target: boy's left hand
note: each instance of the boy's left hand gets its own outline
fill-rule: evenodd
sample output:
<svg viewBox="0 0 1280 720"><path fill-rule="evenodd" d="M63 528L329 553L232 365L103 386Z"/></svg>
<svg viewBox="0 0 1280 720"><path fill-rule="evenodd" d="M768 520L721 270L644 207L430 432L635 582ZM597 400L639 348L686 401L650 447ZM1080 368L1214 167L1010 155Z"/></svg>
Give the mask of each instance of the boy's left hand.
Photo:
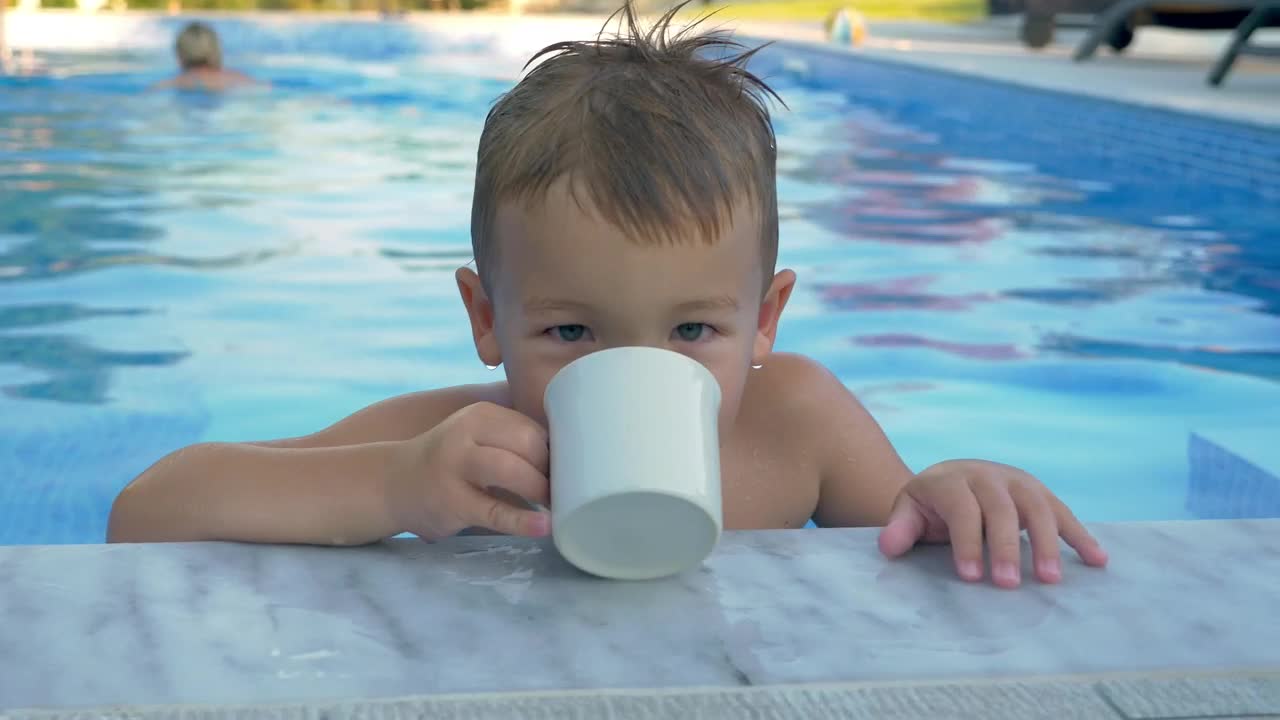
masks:
<svg viewBox="0 0 1280 720"><path fill-rule="evenodd" d="M1041 582L1056 583L1062 575L1058 537L1066 541L1089 566L1101 567L1107 563L1107 554L1064 504L1030 474L1009 466L977 460L957 460L940 463L915 476L900 492L878 541L883 553L892 558L904 554L918 542L951 542L958 574L967 581L979 581L983 576L983 535L990 553L992 579L996 585L1010 589L1021 584L1021 530L1025 528L1030 538L1036 576Z"/></svg>

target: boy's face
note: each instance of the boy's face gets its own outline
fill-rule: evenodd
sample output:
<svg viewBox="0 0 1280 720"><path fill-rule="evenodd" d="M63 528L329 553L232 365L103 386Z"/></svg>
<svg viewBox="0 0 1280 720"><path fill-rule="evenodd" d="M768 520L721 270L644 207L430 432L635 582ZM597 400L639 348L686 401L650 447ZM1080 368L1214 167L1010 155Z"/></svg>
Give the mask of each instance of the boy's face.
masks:
<svg viewBox="0 0 1280 720"><path fill-rule="evenodd" d="M708 245L695 236L674 244L632 242L622 231L599 218L585 202L580 209L563 181L553 184L542 202L529 209L510 203L499 208L494 226L498 259L491 281L492 296L486 295L475 273L465 268L458 273L459 286L471 320L478 353L487 365L504 364L514 408L546 426L542 397L551 378L568 363L591 352L622 346L648 346L676 351L702 363L716 377L722 392L720 423L723 432L735 419L751 364L762 361L772 348L778 319L794 284L794 273L780 271L762 297L761 234L757 215L747 207L736 213L717 241Z"/></svg>

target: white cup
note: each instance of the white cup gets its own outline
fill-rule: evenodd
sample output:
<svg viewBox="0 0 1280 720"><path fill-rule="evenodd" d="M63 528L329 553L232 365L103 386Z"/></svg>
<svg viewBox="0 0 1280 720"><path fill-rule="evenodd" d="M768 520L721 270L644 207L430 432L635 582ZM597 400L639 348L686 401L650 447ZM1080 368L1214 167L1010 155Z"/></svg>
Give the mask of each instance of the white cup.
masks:
<svg viewBox="0 0 1280 720"><path fill-rule="evenodd" d="M696 567L712 552L721 534L722 520L718 420L721 392L715 377L698 362L674 352L649 347L622 347L591 353L567 365L550 381L543 399L550 433L551 503L554 544L565 559L583 571L605 578L635 580L659 578Z"/></svg>

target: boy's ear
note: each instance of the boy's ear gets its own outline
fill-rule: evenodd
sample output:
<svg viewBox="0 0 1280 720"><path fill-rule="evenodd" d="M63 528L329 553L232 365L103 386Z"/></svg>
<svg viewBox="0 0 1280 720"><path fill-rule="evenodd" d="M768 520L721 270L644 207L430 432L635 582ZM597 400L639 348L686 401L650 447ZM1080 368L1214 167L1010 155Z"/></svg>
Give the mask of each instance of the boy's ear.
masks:
<svg viewBox="0 0 1280 720"><path fill-rule="evenodd" d="M776 273L763 298L759 312L757 330L752 355L752 365L762 365L772 350L775 342L779 320L794 288L797 279L795 273L787 268Z"/></svg>
<svg viewBox="0 0 1280 720"><path fill-rule="evenodd" d="M458 269L455 275L461 298L466 309L472 329L474 343L479 357L484 364L491 367L501 364L501 354L495 331L495 325L493 304L487 294L477 273L466 266Z"/></svg>

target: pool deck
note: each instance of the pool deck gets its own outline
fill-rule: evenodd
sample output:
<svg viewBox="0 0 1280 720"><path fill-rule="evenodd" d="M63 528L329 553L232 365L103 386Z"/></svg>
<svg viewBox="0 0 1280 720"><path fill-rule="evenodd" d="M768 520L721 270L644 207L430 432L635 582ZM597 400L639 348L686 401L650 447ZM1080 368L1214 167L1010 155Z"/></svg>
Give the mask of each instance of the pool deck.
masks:
<svg viewBox="0 0 1280 720"><path fill-rule="evenodd" d="M900 62L1039 88L1087 95L1280 128L1280 61L1242 58L1220 88L1208 87L1204 78L1229 38L1228 32L1192 32L1155 28L1140 28L1133 44L1123 56L1104 49L1088 61L1076 63L1070 57L1084 30L1059 28L1055 43L1042 51L1027 50L1017 42L1017 19L999 18L973 24L951 25L910 22L871 23L869 39L859 48L827 44L832 50L883 61ZM742 31L756 36L811 43L823 43L822 30L810 24L763 24L743 22L738 25ZM1256 34L1257 42L1279 43L1276 31Z"/></svg>
<svg viewBox="0 0 1280 720"><path fill-rule="evenodd" d="M1060 585L1029 583L1013 591L958 580L947 547L925 548L892 563L877 553L875 529L728 532L705 567L674 578L640 583L605 581L583 575L565 563L548 542L509 538L457 538L434 544L405 539L357 549L197 544L1 548L0 718L148 717L655 717L1136 718L1280 716L1280 519L1092 525L1112 556L1108 569L1091 569L1069 560Z"/></svg>
<svg viewBox="0 0 1280 720"><path fill-rule="evenodd" d="M1222 87L1210 88L1204 78L1230 35L1226 32L1195 32L1143 27L1126 53L1118 56L1104 49L1087 62L1072 62L1070 55L1084 30L1059 27L1054 45L1037 52L1025 48L1017 41L1018 18L1004 17L966 24L872 21L865 45L855 48L825 43L819 22L711 21L756 38L825 46L832 51L881 61L906 63L1040 88L1100 97L1280 128L1280 61L1245 57L1240 59ZM500 14L432 13L391 22L459 36L482 34L503 37L512 61L493 68L496 73L515 75L529 54L554 41L595 36L605 19L605 15L536 15L521 17ZM20 57L24 48L44 49L122 46L141 41L166 46L171 39L137 31L138 24L158 14L137 12L90 15L67 11L9 12L6 24L8 43ZM1280 45L1280 29L1256 32L1255 42ZM376 15L341 16L378 23ZM307 21L322 21L325 16L307 16Z"/></svg>

